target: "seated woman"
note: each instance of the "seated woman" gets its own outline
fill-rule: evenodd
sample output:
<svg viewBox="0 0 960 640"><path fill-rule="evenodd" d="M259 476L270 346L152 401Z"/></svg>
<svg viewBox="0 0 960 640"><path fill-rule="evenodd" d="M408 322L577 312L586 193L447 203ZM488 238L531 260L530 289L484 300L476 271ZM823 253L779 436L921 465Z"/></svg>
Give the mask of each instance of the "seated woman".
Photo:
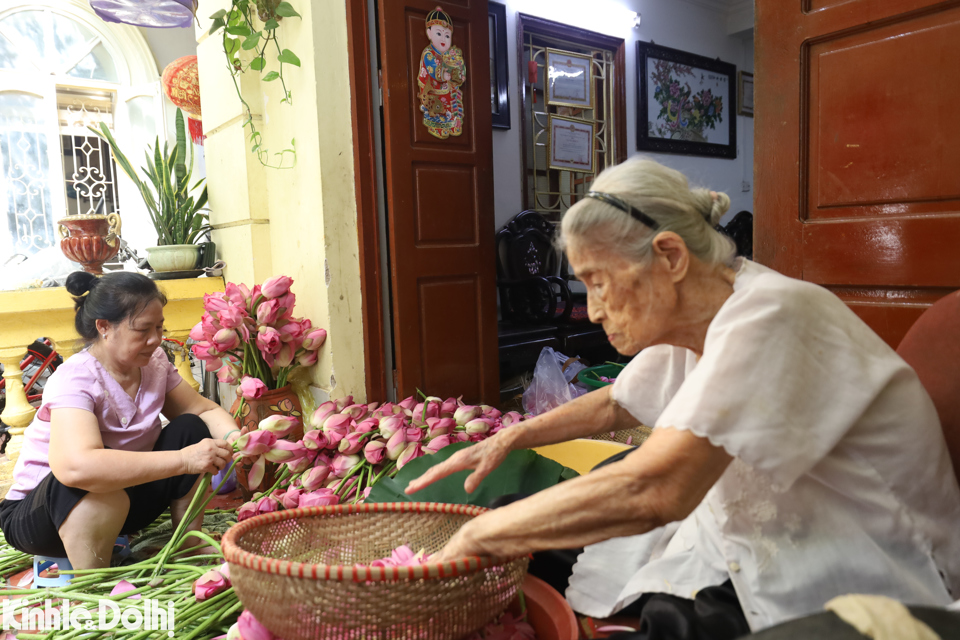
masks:
<svg viewBox="0 0 960 640"><path fill-rule="evenodd" d="M573 569L566 595L575 610L603 618L627 608L644 620L640 638L731 638L821 609L834 596L849 593L875 593L913 604L946 605L960 594L960 494L934 406L912 369L831 292L734 256L731 244L712 228L730 204L725 194L689 189L684 175L646 159L633 159L598 176L588 197L575 204L562 219L562 237L571 266L587 287L590 319L603 325L612 345L623 355L636 355L615 382L460 452L409 485L408 493L459 470L475 469L465 483L469 492L512 451L633 427L639 422L656 426L648 441L618 461L477 518L462 528L440 554L441 561L475 555L509 557L538 551L586 546Z"/></svg>
<svg viewBox="0 0 960 640"><path fill-rule="evenodd" d="M170 506L174 527L182 519L203 475L223 469L232 459L232 449L224 439L238 437L233 419L227 412L186 385L161 348L166 298L153 281L140 274L121 272L97 277L80 271L69 276L66 286L76 301L75 329L91 346L68 359L47 381L41 406L32 424L25 430L23 446L14 471L14 484L0 506L0 527L9 544L25 553L67 558L76 570L109 566L116 536L142 530ZM199 531L201 516L187 528ZM172 422L161 429L160 413Z"/></svg>

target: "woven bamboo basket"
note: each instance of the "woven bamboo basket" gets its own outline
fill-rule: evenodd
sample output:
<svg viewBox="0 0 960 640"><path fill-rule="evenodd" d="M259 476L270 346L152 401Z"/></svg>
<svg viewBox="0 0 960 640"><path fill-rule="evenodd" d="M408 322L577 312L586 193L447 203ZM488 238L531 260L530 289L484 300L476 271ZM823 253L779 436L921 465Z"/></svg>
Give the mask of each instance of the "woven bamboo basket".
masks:
<svg viewBox="0 0 960 640"><path fill-rule="evenodd" d="M230 568L231 580L241 602L268 629L284 640L460 640L502 614L517 594L529 562L527 557L503 561L474 557L447 563L430 563L413 567L376 567L362 566L390 555L392 550L405 543L415 551L438 552L463 524L487 510L479 507L433 503L377 503L292 509L255 516L232 527L223 537L222 548Z"/></svg>

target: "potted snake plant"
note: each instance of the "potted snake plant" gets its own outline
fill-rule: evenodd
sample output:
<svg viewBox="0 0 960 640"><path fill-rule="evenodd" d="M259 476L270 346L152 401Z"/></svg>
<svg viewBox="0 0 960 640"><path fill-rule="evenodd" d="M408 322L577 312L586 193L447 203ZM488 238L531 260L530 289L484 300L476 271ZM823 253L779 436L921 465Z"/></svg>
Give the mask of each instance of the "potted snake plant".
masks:
<svg viewBox="0 0 960 640"><path fill-rule="evenodd" d="M109 144L117 165L136 185L146 205L158 237L158 246L146 249L150 266L157 272L184 271L196 269L201 248L196 244L210 228L208 210L204 208L207 201L207 186L194 196L205 180L200 179L191 187L189 183L192 174L194 158L192 146L187 143L183 114L179 108L176 114L176 143L172 148L165 142L161 152L159 136L154 146L146 151L146 166L141 169L148 180L142 180L120 148L106 124L101 122L98 128L88 128ZM189 166L186 162L189 151Z"/></svg>

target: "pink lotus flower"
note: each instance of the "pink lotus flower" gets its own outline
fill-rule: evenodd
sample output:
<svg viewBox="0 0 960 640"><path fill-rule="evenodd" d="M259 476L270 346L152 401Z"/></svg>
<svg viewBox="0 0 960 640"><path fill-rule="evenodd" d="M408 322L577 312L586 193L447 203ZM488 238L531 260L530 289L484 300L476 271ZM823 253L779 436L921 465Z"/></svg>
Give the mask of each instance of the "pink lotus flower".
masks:
<svg viewBox="0 0 960 640"><path fill-rule="evenodd" d="M423 449L421 443L417 442L410 442L397 460L397 467L399 470L412 460L424 455Z"/></svg>
<svg viewBox="0 0 960 640"><path fill-rule="evenodd" d="M424 449L427 452L432 454L436 453L441 449L452 444L450 435L441 435L430 440Z"/></svg>
<svg viewBox="0 0 960 640"><path fill-rule="evenodd" d="M464 405L457 409L454 414L454 419L458 425L463 426L480 415L481 411L480 407L468 405Z"/></svg>
<svg viewBox="0 0 960 640"><path fill-rule="evenodd" d="M236 385L242 376L242 371L234 363L228 363L227 366L222 366L217 373L217 379L225 384Z"/></svg>
<svg viewBox="0 0 960 640"><path fill-rule="evenodd" d="M303 340L304 332L304 324L311 322L308 320L299 321L295 320L290 320L278 327L282 342L301 344Z"/></svg>
<svg viewBox="0 0 960 640"><path fill-rule="evenodd" d="M313 462L309 454L305 456L294 460L289 461L285 463L290 472L294 474L299 474L304 472L311 468Z"/></svg>
<svg viewBox="0 0 960 640"><path fill-rule="evenodd" d="M227 352L237 347L240 341L235 330L223 328L214 335L212 343L216 350L221 353Z"/></svg>
<svg viewBox="0 0 960 640"><path fill-rule="evenodd" d="M226 578L217 569L212 569L204 574L193 583L193 591L197 601L204 601L225 590L230 586Z"/></svg>
<svg viewBox="0 0 960 640"><path fill-rule="evenodd" d="M204 294L204 309L210 313L217 313L229 307L229 303L223 296L223 294L217 293L212 294Z"/></svg>
<svg viewBox="0 0 960 640"><path fill-rule="evenodd" d="M383 461L386 451L385 452L386 442L379 440L375 440L366 444L363 450L365 459L370 463L375 465L379 464Z"/></svg>
<svg viewBox="0 0 960 640"><path fill-rule="evenodd" d="M423 440L424 434L423 430L419 427L408 427L404 430L405 432L405 438L406 442L420 442Z"/></svg>
<svg viewBox="0 0 960 640"><path fill-rule="evenodd" d="M301 485L305 491L314 491L322 487L329 476L330 472L330 468L326 463L320 466L316 466L305 473L301 478Z"/></svg>
<svg viewBox="0 0 960 640"><path fill-rule="evenodd" d="M350 416L354 421L359 421L365 418L368 413L367 406L364 404L354 404L344 408L340 414Z"/></svg>
<svg viewBox="0 0 960 640"><path fill-rule="evenodd" d="M287 463L295 461L307 455L307 450L301 442L292 442L285 440L277 440L271 449L263 454L263 457L270 462L279 463Z"/></svg>
<svg viewBox="0 0 960 640"><path fill-rule="evenodd" d="M314 429L305 433L301 441L307 450L314 451L325 449L329 447L329 442L323 431L318 429Z"/></svg>
<svg viewBox="0 0 960 640"><path fill-rule="evenodd" d="M454 443L462 442L466 442L470 440L470 435L462 431L458 431L451 434L451 442Z"/></svg>
<svg viewBox="0 0 960 640"><path fill-rule="evenodd" d="M279 319L288 319L292 316L292 312L295 305L296 297L292 292L289 292L278 298L280 309L280 315Z"/></svg>
<svg viewBox="0 0 960 640"><path fill-rule="evenodd" d="M404 451L407 445L406 434L406 429L400 429L393 434L388 440L386 446L386 455L391 460L397 460Z"/></svg>
<svg viewBox="0 0 960 640"><path fill-rule="evenodd" d="M317 351L323 344L327 336L327 331L322 328L315 328L305 334L302 346L309 351Z"/></svg>
<svg viewBox="0 0 960 640"><path fill-rule="evenodd" d="M427 421L427 426L428 432L427 437L431 439L444 435L450 434L457 426L455 422L452 418L429 418Z"/></svg>
<svg viewBox="0 0 960 640"><path fill-rule="evenodd" d="M238 618L237 626L242 640L279 640L248 611L244 610Z"/></svg>
<svg viewBox="0 0 960 640"><path fill-rule="evenodd" d="M203 322L198 322L191 330L189 336L190 339L196 342L202 341L208 338L207 334L203 330Z"/></svg>
<svg viewBox="0 0 960 640"><path fill-rule="evenodd" d="M273 447L277 440L277 435L269 431L257 430L242 435L234 442L234 446L237 452L245 457L249 457L261 455L267 452Z"/></svg>
<svg viewBox="0 0 960 640"><path fill-rule="evenodd" d="M110 593L110 596L116 596L136 589L137 587L125 580L121 580L118 584L114 586ZM128 597L128 599L141 599L141 594L134 594Z"/></svg>
<svg viewBox="0 0 960 640"><path fill-rule="evenodd" d="M440 417L445 418L452 418L457 410L458 406L457 400L453 398L449 398L441 403L440 413Z"/></svg>
<svg viewBox="0 0 960 640"><path fill-rule="evenodd" d="M267 300L258 305L256 315L257 323L261 325L273 325L277 320L280 313L280 304L278 300Z"/></svg>
<svg viewBox="0 0 960 640"><path fill-rule="evenodd" d="M260 421L258 425L258 430L268 431L274 433L279 438L283 438L292 433L299 424L299 420L293 416L276 415L272 415Z"/></svg>
<svg viewBox="0 0 960 640"><path fill-rule="evenodd" d="M282 345L282 346L276 356L275 362L278 367L283 368L291 366L294 360L295 348L292 344L286 343Z"/></svg>
<svg viewBox="0 0 960 640"><path fill-rule="evenodd" d="M332 431L336 431L344 435L352 430L352 418L348 415L339 413L330 415L323 423L323 430L328 433Z"/></svg>
<svg viewBox="0 0 960 640"><path fill-rule="evenodd" d="M224 295L232 304L245 308L250 304L250 289L243 284L226 283Z"/></svg>
<svg viewBox="0 0 960 640"><path fill-rule="evenodd" d="M521 421L522 419L521 414L515 411L512 411L505 414L501 417L501 423L503 427L508 427Z"/></svg>
<svg viewBox="0 0 960 640"><path fill-rule="evenodd" d="M251 501L243 504L238 510L237 514L238 522L242 521L253 516L257 515L257 508L256 503Z"/></svg>
<svg viewBox="0 0 960 640"><path fill-rule="evenodd" d="M269 300L281 297L288 293L293 282L292 278L282 275L267 279L263 284L261 288L261 294Z"/></svg>
<svg viewBox="0 0 960 640"><path fill-rule="evenodd" d="M379 422L379 430L382 437L389 440L397 431L403 429L405 425L403 420L400 416L392 415L392 416L384 418Z"/></svg>
<svg viewBox="0 0 960 640"><path fill-rule="evenodd" d="M312 414L310 420L310 424L315 428L320 428L326 419L328 417L336 412L336 404L330 400L321 404Z"/></svg>
<svg viewBox="0 0 960 640"><path fill-rule="evenodd" d="M256 341L257 345L261 352L273 355L279 353L282 343L280 333L275 328L267 326L261 326L258 330Z"/></svg>
<svg viewBox="0 0 960 640"><path fill-rule="evenodd" d="M354 404L352 394L344 397L335 400L338 412L351 405Z"/></svg>
<svg viewBox="0 0 960 640"><path fill-rule="evenodd" d="M256 501L257 515L261 514L273 512L280 510L280 503L274 496L265 496Z"/></svg>
<svg viewBox="0 0 960 640"><path fill-rule="evenodd" d="M296 358L296 363L301 366L307 367L315 365L318 360L318 355L317 351L301 351Z"/></svg>
<svg viewBox="0 0 960 640"><path fill-rule="evenodd" d="M332 506L339 503L339 498L332 489L325 488L321 488L301 496L299 506L302 507L319 507Z"/></svg>
<svg viewBox="0 0 960 640"><path fill-rule="evenodd" d="M330 467L331 472L334 477L341 478L345 476L357 466L361 461L360 455L350 455L338 454L334 459Z"/></svg>
<svg viewBox="0 0 960 640"><path fill-rule="evenodd" d="M489 405L481 405L481 415L486 418L494 420L501 417L502 413L494 407Z"/></svg>
<svg viewBox="0 0 960 640"><path fill-rule="evenodd" d="M247 316L244 310L240 307L230 305L217 313L217 319L221 326L226 329L236 329L242 326Z"/></svg>
<svg viewBox="0 0 960 640"><path fill-rule="evenodd" d="M355 432L363 434L364 433L369 433L377 429L378 424L377 420L371 418L367 418L355 426Z"/></svg>
<svg viewBox="0 0 960 640"><path fill-rule="evenodd" d="M476 418L464 424L466 433L470 435L479 434L487 434L493 426L493 421L486 418Z"/></svg>
<svg viewBox="0 0 960 640"><path fill-rule="evenodd" d="M214 347L209 343L205 341L193 345L191 349L196 357L204 361L207 371L216 371L223 365L222 361L218 356L213 354L209 351Z"/></svg>
<svg viewBox="0 0 960 640"><path fill-rule="evenodd" d="M399 402L399 406L406 410L412 410L416 404L416 399L414 396L410 396Z"/></svg>
<svg viewBox="0 0 960 640"><path fill-rule="evenodd" d="M281 504L286 509L293 509L298 507L300 499L303 493L303 490L299 488L290 488L285 492L281 498Z"/></svg>
<svg viewBox="0 0 960 640"><path fill-rule="evenodd" d="M344 437L338 444L338 451L343 454L350 455L359 453L363 447L362 434L358 432L353 432Z"/></svg>
<svg viewBox="0 0 960 640"><path fill-rule="evenodd" d="M239 390L242 396L247 399L256 399L261 397L268 390L265 384L258 378L248 376L244 376L241 381L239 386Z"/></svg>

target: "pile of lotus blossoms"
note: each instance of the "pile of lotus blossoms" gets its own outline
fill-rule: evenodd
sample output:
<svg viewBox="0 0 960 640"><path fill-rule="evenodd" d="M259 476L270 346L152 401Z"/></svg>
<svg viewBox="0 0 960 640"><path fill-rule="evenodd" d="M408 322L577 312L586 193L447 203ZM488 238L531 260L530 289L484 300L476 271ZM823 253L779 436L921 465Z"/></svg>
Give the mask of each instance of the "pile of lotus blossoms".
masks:
<svg viewBox="0 0 960 640"><path fill-rule="evenodd" d="M398 403L355 404L351 397L325 402L315 410L304 427L304 436L296 442L284 439L300 425L296 418L279 415L262 419L257 429L238 438L233 445L237 456L247 458L251 466L248 475L249 489L260 489L267 462L277 463L283 467L275 484L238 509L238 521L259 514L298 507L323 506L362 501L379 478L392 476L410 461L458 442L478 442L524 419L518 412L502 413L494 407L466 405L458 398L425 397L420 403L412 396Z"/></svg>

